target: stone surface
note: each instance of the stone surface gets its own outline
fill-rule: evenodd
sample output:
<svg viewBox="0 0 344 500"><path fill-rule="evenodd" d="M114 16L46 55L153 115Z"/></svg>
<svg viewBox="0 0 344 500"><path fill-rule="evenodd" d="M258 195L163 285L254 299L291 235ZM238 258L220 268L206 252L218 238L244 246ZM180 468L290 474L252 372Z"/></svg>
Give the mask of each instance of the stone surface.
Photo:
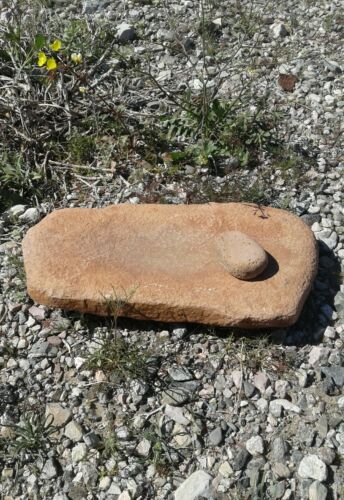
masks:
<svg viewBox="0 0 344 500"><path fill-rule="evenodd" d="M326 500L328 493L327 489L323 484L318 481L315 481L310 485L309 490L309 500Z"/></svg>
<svg viewBox="0 0 344 500"><path fill-rule="evenodd" d="M233 458L232 467L234 471L237 471L243 469L248 461L251 457L247 450L243 448L239 448L237 452L235 454Z"/></svg>
<svg viewBox="0 0 344 500"><path fill-rule="evenodd" d="M65 425L71 418L72 414L71 410L67 408L63 408L59 403L48 403L46 406L46 417L51 416L53 425L57 427L61 427Z"/></svg>
<svg viewBox="0 0 344 500"><path fill-rule="evenodd" d="M87 448L86 444L82 443L78 443L77 445L73 447L72 452L72 461L75 462L79 462L83 460L86 457L87 453Z"/></svg>
<svg viewBox="0 0 344 500"><path fill-rule="evenodd" d="M119 315L142 319L149 319L172 322L185 321L219 325L251 327L287 325L296 322L309 291L317 268L317 249L312 232L300 219L282 210L258 207L250 204L210 204L200 205L117 205L102 209L66 209L55 211L28 232L23 241L24 260L29 294L36 302L67 309L104 315L109 313L109 302L125 301ZM259 277L251 281L237 280L224 267L218 245L223 235L232 230L244 232L264 249L269 257L268 267Z"/></svg>
<svg viewBox="0 0 344 500"><path fill-rule="evenodd" d="M134 40L138 37L134 28L128 24L124 22L125 23L121 23L117 28L117 30L118 40L122 43L126 43Z"/></svg>
<svg viewBox="0 0 344 500"><path fill-rule="evenodd" d="M228 461L226 461L222 463L219 468L219 472L222 476L226 477L230 477L233 473L233 470L231 466Z"/></svg>
<svg viewBox="0 0 344 500"><path fill-rule="evenodd" d="M209 433L209 441L212 446L218 446L222 443L223 439L223 432L221 428L219 427L217 427Z"/></svg>
<svg viewBox="0 0 344 500"><path fill-rule="evenodd" d="M217 238L217 245L223 266L231 275L239 279L246 280L255 278L261 274L266 268L268 264L268 257L265 251L256 241L239 231L227 231L229 232L224 232Z"/></svg>
<svg viewBox="0 0 344 500"><path fill-rule="evenodd" d="M40 217L40 213L38 209L35 207L31 207L33 208L28 208L23 214L19 216L19 220L24 222L34 224L39 221Z"/></svg>
<svg viewBox="0 0 344 500"><path fill-rule="evenodd" d="M73 421L69 422L65 428L65 435L70 439L75 442L77 442L81 440L83 436L83 434L81 426L76 422Z"/></svg>
<svg viewBox="0 0 344 500"><path fill-rule="evenodd" d="M283 409L288 412L293 412L298 414L302 411L301 410L298 406L285 399L276 399L270 402L269 411L275 416L279 416L281 411Z"/></svg>
<svg viewBox="0 0 344 500"><path fill-rule="evenodd" d="M259 436L252 436L246 443L246 448L249 453L253 456L258 456L263 454L264 452L264 444L263 439Z"/></svg>
<svg viewBox="0 0 344 500"><path fill-rule="evenodd" d="M144 438L139 442L137 446L136 451L138 455L144 457L148 457L150 453L151 448L151 444L150 441Z"/></svg>
<svg viewBox="0 0 344 500"><path fill-rule="evenodd" d="M303 478L309 479L313 479L321 482L327 480L327 468L326 464L315 455L306 455L301 461L299 465L298 472L299 476Z"/></svg>
<svg viewBox="0 0 344 500"><path fill-rule="evenodd" d="M207 492L210 486L212 478L209 474L202 470L198 470L190 475L178 488L175 492L174 497L175 500L193 500L201 496L207 497Z"/></svg>
<svg viewBox="0 0 344 500"><path fill-rule="evenodd" d="M180 424L183 425L188 425L190 422L188 418L186 418L183 412L183 409L178 407L172 406L166 403L165 408L165 415L171 419L175 422Z"/></svg>

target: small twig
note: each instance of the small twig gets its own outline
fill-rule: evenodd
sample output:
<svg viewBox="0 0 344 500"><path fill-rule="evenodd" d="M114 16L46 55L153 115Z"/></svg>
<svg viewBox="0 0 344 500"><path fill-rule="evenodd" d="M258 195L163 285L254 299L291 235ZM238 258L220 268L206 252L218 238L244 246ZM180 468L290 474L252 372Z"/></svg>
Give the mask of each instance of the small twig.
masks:
<svg viewBox="0 0 344 500"><path fill-rule="evenodd" d="M66 340L62 338L63 339L61 339L63 343L66 347L70 355L71 354L72 354L71 350L71 346L70 345Z"/></svg>
<svg viewBox="0 0 344 500"><path fill-rule="evenodd" d="M153 415L160 412L165 406L165 404L162 405L158 408L146 414L143 414L143 415L147 421L152 415Z"/></svg>
<svg viewBox="0 0 344 500"><path fill-rule="evenodd" d="M74 169L78 169L82 170L84 169L94 171L113 173L114 172L112 169L108 169L103 167L94 167L87 165L78 165L70 163L64 163L52 160L49 160L49 163L54 166L58 168L65 169L71 168Z"/></svg>

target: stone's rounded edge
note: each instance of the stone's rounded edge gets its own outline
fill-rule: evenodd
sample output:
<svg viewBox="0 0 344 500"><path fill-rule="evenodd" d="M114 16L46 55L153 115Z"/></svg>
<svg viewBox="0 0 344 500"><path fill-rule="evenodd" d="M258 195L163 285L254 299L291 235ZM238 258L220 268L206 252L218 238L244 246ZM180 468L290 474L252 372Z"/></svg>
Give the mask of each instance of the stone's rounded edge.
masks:
<svg viewBox="0 0 344 500"><path fill-rule="evenodd" d="M223 311L218 311L211 309L205 310L202 306L198 309L193 306L189 308L186 307L182 310L177 307L174 308L163 303L159 304L140 303L129 299L125 311L121 311L118 316L139 320L153 321L169 323L180 323L184 322L198 324L202 324L217 327L230 327L250 329L257 329L265 327L270 328L292 326L297 320L303 306L303 303L299 310L291 304L290 310L282 315L277 316L273 319L270 317L253 318L246 316L233 318L229 316L224 317ZM96 298L87 298L79 300L57 297L47 291L38 290L33 287L28 286L28 295L38 304L44 304L45 306L63 309L69 311L76 311L82 313L94 314L100 316L108 316L108 312L106 303L101 304ZM166 315L167 310L169 314L168 319Z"/></svg>
<svg viewBox="0 0 344 500"><path fill-rule="evenodd" d="M279 326L290 326L296 323L300 316L302 312L303 308L311 290L316 276L318 271L319 254L318 245L316 240L311 230L303 223L306 226L308 235L308 247L307 249L309 253L308 266L304 270L304 282L307 286L303 285L300 290L298 294L296 294L294 299L294 303L290 305L288 317L289 322L284 325Z"/></svg>
<svg viewBox="0 0 344 500"><path fill-rule="evenodd" d="M224 231L218 235L215 241L215 246L220 257L220 261L224 268L235 278L246 281L256 278L265 270L269 262L268 256L263 247L252 238L246 234L240 231L235 230L233 231Z"/></svg>

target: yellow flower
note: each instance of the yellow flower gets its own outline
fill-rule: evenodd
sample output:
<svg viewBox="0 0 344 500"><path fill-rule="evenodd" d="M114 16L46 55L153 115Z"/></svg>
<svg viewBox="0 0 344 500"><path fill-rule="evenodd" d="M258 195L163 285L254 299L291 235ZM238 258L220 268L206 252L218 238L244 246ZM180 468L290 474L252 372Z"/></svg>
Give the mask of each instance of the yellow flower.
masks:
<svg viewBox="0 0 344 500"><path fill-rule="evenodd" d="M39 67L40 67L44 66L47 60L46 54L43 52L38 52L38 59L37 63Z"/></svg>
<svg viewBox="0 0 344 500"><path fill-rule="evenodd" d="M80 53L72 53L71 55L71 59L75 64L79 64L82 63L82 54Z"/></svg>
<svg viewBox="0 0 344 500"><path fill-rule="evenodd" d="M55 52L58 52L61 48L62 44L61 40L57 39L55 41L50 44L50 48Z"/></svg>
<svg viewBox="0 0 344 500"><path fill-rule="evenodd" d="M81 86L79 88L79 92L81 93L85 93L87 89L85 88L87 87Z"/></svg>
<svg viewBox="0 0 344 500"><path fill-rule="evenodd" d="M48 70L55 70L57 68L57 64L55 59L53 58L48 58L46 64L47 71Z"/></svg>

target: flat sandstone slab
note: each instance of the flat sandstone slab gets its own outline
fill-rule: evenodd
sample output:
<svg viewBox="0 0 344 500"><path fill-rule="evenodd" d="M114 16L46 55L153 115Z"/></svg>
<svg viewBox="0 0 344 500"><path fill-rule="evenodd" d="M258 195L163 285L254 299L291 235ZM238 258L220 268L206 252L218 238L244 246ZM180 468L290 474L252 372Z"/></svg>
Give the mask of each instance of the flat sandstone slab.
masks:
<svg viewBox="0 0 344 500"><path fill-rule="evenodd" d="M109 313L109 305L116 308L122 298L126 303L120 311L120 316L170 322L193 322L224 326L256 327L289 325L297 320L316 273L318 256L315 240L311 231L299 218L285 211L248 204L211 204L200 205L117 205L101 209L72 208L55 211L29 230L23 241L23 249L28 291L36 302L69 310L105 315ZM237 235L244 240L243 251L248 251L248 277L252 266L260 274L252 279L243 279L233 276L236 260L240 256L238 277L242 277L242 257L237 244L232 244Z"/></svg>

